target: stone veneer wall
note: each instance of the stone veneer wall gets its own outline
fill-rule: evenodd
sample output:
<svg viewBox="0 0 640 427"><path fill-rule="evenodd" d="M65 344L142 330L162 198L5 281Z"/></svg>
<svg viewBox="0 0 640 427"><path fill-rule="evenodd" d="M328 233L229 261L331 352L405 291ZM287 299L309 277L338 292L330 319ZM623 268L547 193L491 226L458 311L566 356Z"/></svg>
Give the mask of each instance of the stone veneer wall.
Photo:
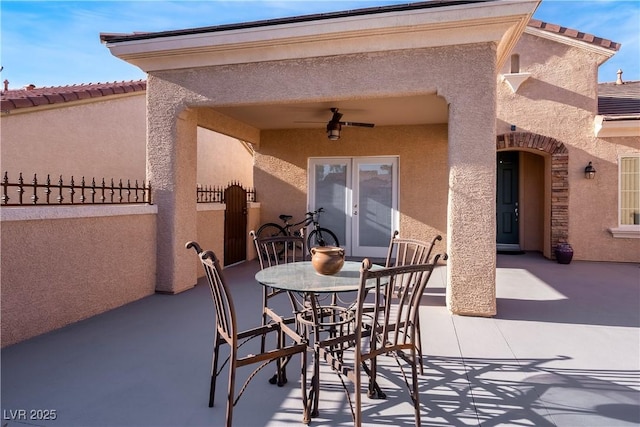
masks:
<svg viewBox="0 0 640 427"><path fill-rule="evenodd" d="M568 151L564 144L553 138L529 132L516 132L497 136L497 150L513 148L519 148L537 150L550 154L551 160L551 258L556 258L553 249L558 243L567 241L569 224L568 206L569 202L568 159Z"/></svg>

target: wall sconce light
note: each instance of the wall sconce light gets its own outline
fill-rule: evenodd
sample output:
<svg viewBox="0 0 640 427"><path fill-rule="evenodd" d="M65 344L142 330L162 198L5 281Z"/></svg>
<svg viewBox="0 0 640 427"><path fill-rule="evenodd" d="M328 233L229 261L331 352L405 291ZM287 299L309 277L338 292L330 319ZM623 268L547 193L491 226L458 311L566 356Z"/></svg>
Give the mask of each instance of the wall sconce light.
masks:
<svg viewBox="0 0 640 427"><path fill-rule="evenodd" d="M328 139L334 141L340 139L340 135L341 125L339 122L330 121L327 125L327 129L326 127Z"/></svg>
<svg viewBox="0 0 640 427"><path fill-rule="evenodd" d="M593 166L591 161L590 161L584 170L586 180L587 179L593 179L595 178L596 170Z"/></svg>
<svg viewBox="0 0 640 427"><path fill-rule="evenodd" d="M516 125L512 124L511 126L510 124L510 130L512 131L516 131Z"/></svg>

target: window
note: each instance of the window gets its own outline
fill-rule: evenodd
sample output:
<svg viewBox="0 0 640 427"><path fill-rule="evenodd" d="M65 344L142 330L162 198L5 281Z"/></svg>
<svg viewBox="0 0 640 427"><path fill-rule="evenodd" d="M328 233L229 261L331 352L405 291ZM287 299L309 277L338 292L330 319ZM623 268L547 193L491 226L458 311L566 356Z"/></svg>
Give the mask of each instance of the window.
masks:
<svg viewBox="0 0 640 427"><path fill-rule="evenodd" d="M619 225L624 226L635 225L640 227L640 156L620 157L619 168L619 186L620 190L619 197Z"/></svg>
<svg viewBox="0 0 640 427"><path fill-rule="evenodd" d="M511 57L511 65L510 72L513 73L520 73L520 58L519 54L512 54Z"/></svg>

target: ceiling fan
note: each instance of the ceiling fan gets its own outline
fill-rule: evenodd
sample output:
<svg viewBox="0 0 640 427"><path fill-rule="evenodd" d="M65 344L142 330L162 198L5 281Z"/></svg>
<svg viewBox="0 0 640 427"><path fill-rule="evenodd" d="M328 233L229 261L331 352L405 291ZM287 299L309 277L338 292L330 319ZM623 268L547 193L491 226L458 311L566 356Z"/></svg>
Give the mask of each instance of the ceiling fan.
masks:
<svg viewBox="0 0 640 427"><path fill-rule="evenodd" d="M332 118L330 120L327 124L326 131L327 129L327 135L329 140L338 140L340 137L341 126L375 127L374 124L370 123L353 122L341 121L343 114L339 112L338 108L334 107L330 109L333 114Z"/></svg>

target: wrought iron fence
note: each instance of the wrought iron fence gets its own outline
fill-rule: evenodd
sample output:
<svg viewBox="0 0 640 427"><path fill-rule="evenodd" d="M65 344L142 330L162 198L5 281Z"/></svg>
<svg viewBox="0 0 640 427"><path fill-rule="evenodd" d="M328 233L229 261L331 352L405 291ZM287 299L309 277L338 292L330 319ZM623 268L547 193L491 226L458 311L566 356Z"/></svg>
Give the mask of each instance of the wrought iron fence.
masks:
<svg viewBox="0 0 640 427"><path fill-rule="evenodd" d="M224 189L220 187L207 186L197 185L197 203L223 203L224 195Z"/></svg>
<svg viewBox="0 0 640 427"><path fill-rule="evenodd" d="M52 182L49 174L43 184L39 182L35 173L31 183L25 182L21 172L17 182L10 182L6 171L2 181L2 187L1 206L50 205L125 204L151 204L151 183L143 181L141 186L136 179L133 185L128 179L125 185L121 179L116 184L112 178L108 184L103 177L101 183L97 183L94 177L88 184L82 176L81 183L76 183L72 175L69 183L65 183L61 174L57 182Z"/></svg>
<svg viewBox="0 0 640 427"><path fill-rule="evenodd" d="M248 189L247 192L247 202L255 202L257 201L256 194L256 190L254 189Z"/></svg>
<svg viewBox="0 0 640 427"><path fill-rule="evenodd" d="M207 186L197 185L197 203L225 203L224 194L226 188L215 186ZM247 202L256 202L256 189L246 189L247 198ZM240 184L234 183L230 185L238 185Z"/></svg>
<svg viewBox="0 0 640 427"><path fill-rule="evenodd" d="M63 205L114 204L152 204L151 193L151 183L143 181L141 186L136 179L133 185L128 179L125 184L121 179L116 184L113 178L109 183L103 178L101 182L97 183L94 177L89 184L83 176L78 184L72 175L68 183L64 182L62 175L53 183L49 174L44 182L40 182L35 173L31 182L26 182L21 172L16 183L9 180L8 172L5 172L2 182L1 206L17 206L38 205L42 206ZM197 203L225 203L224 196L226 188L220 187L197 185ZM247 202L256 202L256 189L246 189ZM236 182L229 185L240 185Z"/></svg>

